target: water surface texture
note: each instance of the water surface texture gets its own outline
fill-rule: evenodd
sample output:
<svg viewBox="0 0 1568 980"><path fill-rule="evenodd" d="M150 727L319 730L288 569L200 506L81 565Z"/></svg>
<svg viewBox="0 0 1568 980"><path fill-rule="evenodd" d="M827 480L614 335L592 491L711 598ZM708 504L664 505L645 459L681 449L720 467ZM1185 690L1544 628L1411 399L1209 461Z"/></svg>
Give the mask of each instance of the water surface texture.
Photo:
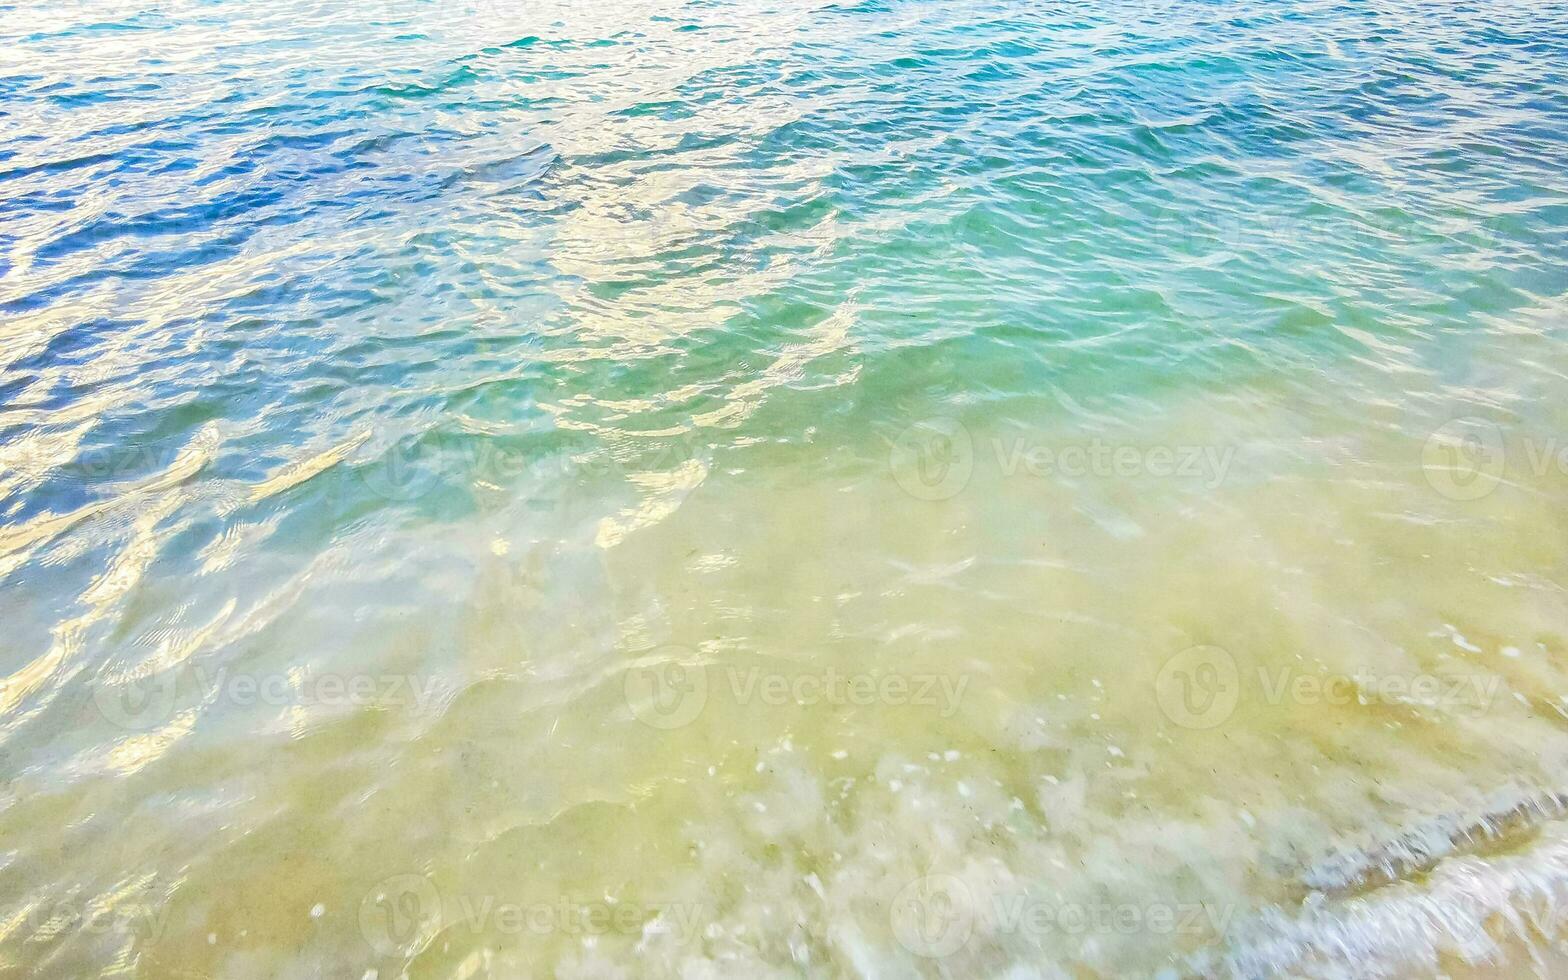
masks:
<svg viewBox="0 0 1568 980"><path fill-rule="evenodd" d="M0 24L0 973L60 977L1184 977L1504 975L1558 971L1568 875L1568 4L1393 0L793 1L4 0Z"/></svg>

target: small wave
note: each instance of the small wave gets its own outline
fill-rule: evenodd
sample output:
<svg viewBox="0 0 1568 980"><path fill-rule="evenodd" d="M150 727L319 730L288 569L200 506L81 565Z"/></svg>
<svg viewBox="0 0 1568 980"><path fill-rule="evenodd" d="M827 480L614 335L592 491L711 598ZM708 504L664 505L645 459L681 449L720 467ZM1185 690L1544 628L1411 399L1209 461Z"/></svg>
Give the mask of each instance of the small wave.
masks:
<svg viewBox="0 0 1568 980"><path fill-rule="evenodd" d="M1295 908L1273 907L1234 927L1223 946L1200 951L1188 964L1199 975L1242 978L1284 975L1330 978L1407 976L1416 973L1442 973L1446 962L1457 961L1470 966L1492 966L1538 956L1538 948L1558 938L1568 917L1568 823L1560 819L1568 805L1568 795L1551 793L1528 796L1506 807L1474 817L1445 816L1373 847L1349 851L1310 870L1303 880L1313 889ZM1473 853L1485 847L1502 853Z"/></svg>

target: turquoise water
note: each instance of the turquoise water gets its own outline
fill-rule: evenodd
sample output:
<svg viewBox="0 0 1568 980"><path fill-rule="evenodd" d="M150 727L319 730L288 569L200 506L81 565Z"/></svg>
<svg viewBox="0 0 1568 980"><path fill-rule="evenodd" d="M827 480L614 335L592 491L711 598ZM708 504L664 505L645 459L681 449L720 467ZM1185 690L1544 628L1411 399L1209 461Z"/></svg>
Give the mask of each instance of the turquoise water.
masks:
<svg viewBox="0 0 1568 980"><path fill-rule="evenodd" d="M301 2L0 3L0 965L21 975L256 976L1362 976L1549 969L1568 881L1568 593L1568 8L1561 4L1155 0L1120 2Z"/></svg>

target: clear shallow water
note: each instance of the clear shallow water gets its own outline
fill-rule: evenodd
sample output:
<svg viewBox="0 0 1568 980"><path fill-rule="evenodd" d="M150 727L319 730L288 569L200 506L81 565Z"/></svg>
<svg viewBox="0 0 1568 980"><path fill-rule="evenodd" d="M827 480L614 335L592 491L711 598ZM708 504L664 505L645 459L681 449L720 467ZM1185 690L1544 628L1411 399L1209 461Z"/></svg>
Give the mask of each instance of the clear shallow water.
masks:
<svg viewBox="0 0 1568 980"><path fill-rule="evenodd" d="M0 963L36 975L251 976L1345 975L1551 969L1568 872L1565 594L1568 409L1568 102L1562 5L1281 3L445 4L86 3L0 6L0 709Z"/></svg>

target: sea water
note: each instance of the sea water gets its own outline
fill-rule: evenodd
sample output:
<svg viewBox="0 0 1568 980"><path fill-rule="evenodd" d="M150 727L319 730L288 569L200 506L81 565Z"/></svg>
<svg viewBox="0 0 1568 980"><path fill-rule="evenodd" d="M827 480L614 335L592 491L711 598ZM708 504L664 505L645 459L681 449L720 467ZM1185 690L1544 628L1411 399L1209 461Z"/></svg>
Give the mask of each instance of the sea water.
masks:
<svg viewBox="0 0 1568 980"><path fill-rule="evenodd" d="M20 977L1404 976L1554 971L1568 881L1568 6L1401 0L789 0L363 0L6 0L0 21L0 964Z"/></svg>

